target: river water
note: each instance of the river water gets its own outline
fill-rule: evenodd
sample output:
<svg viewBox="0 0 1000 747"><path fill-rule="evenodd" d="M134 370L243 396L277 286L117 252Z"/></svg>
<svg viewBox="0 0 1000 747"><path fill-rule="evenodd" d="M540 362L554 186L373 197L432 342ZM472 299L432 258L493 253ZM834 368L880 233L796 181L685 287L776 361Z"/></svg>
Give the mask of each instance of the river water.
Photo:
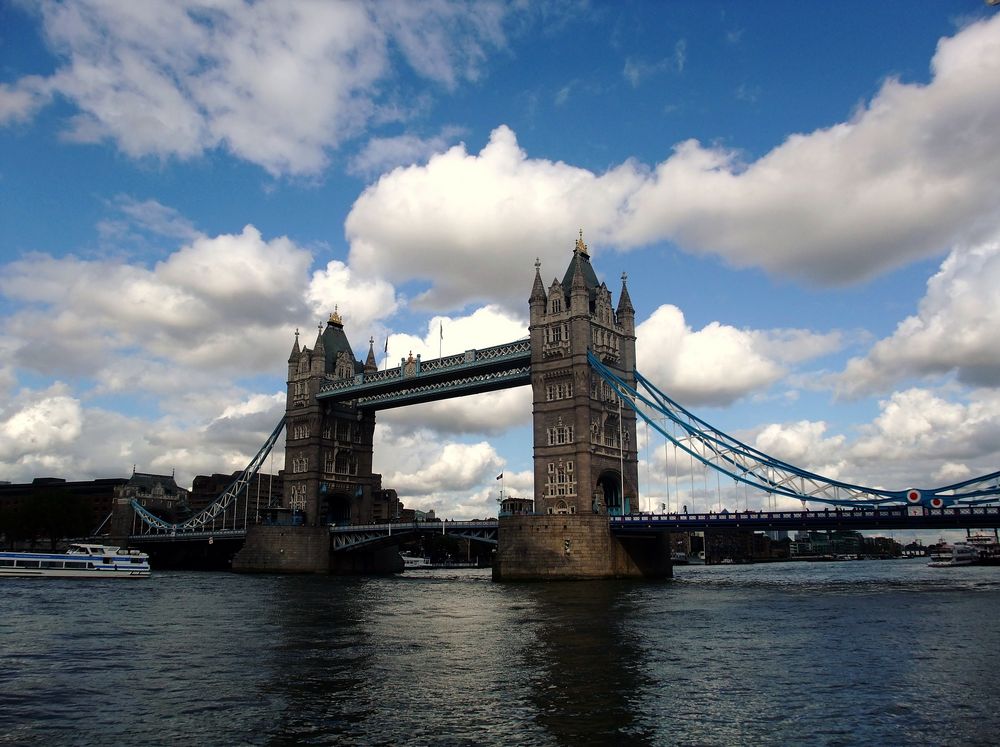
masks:
<svg viewBox="0 0 1000 747"><path fill-rule="evenodd" d="M3 580L0 584L0 744L63 745L259 744L264 745L764 745L815 744L991 745L1000 742L1000 567L929 569L923 560L678 567L675 581L493 584L487 571L416 571L390 578L251 576L216 573L161 572L144 581Z"/></svg>

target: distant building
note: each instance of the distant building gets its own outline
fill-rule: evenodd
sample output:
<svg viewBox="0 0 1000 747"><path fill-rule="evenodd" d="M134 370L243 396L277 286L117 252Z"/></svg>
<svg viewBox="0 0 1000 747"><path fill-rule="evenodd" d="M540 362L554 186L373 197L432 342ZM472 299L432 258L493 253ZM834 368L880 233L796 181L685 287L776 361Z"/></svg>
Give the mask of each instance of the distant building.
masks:
<svg viewBox="0 0 1000 747"><path fill-rule="evenodd" d="M33 509L46 497L75 501L82 505L84 512L80 525L73 534L86 535L106 530L106 522L113 509L116 491L128 481L123 478L107 478L83 481L68 481L62 478L40 477L29 483L0 482L0 533L9 544L14 535L35 531L24 524L24 517L33 513Z"/></svg>
<svg viewBox="0 0 1000 747"><path fill-rule="evenodd" d="M400 520L404 522L437 521L435 513L433 510L427 511L423 511L416 509L408 509L402 508L400 514Z"/></svg>
<svg viewBox="0 0 1000 747"><path fill-rule="evenodd" d="M135 501L153 513L167 518L190 512L189 499L189 491L178 486L173 475L162 475L133 472L132 476L123 484L116 487L115 496L118 503Z"/></svg>
<svg viewBox="0 0 1000 747"><path fill-rule="evenodd" d="M241 477L243 471L237 471L230 474L213 473L211 476L199 475L194 478L188 500L191 510L195 513L202 511L221 496L231 484ZM249 503L253 510L258 507L262 509L284 506L284 472L282 471L275 475L259 472L251 480L246 489Z"/></svg>

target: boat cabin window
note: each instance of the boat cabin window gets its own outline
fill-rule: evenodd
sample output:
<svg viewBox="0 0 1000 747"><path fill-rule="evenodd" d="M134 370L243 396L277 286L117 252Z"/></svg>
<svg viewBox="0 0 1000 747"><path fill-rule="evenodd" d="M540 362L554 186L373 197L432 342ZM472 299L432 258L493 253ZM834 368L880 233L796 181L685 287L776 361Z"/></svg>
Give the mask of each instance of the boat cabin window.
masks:
<svg viewBox="0 0 1000 747"><path fill-rule="evenodd" d="M18 559L15 564L17 567L28 568L39 568L39 560L24 560Z"/></svg>
<svg viewBox="0 0 1000 747"><path fill-rule="evenodd" d="M0 558L0 567L13 567L15 563L13 559Z"/></svg>
<svg viewBox="0 0 1000 747"><path fill-rule="evenodd" d="M41 568L54 569L59 569L63 567L63 562L55 560L47 560L45 561L41 561L40 564Z"/></svg>

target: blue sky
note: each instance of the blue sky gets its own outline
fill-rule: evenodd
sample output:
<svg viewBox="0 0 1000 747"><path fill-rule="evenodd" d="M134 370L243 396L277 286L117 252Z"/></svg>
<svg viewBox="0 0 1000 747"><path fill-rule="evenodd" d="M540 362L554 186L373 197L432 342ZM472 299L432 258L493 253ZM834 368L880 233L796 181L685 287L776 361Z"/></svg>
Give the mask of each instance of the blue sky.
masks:
<svg viewBox="0 0 1000 747"><path fill-rule="evenodd" d="M623 271L637 312L639 370L704 419L783 459L851 482L888 487L936 486L997 469L1000 462L1000 201L1000 17L982 0L903 3L557 2L505 3L79 2L0 3L0 479L23 481L45 474L80 479L176 469L179 478L243 467L282 412L285 363L297 327L311 346L316 324L337 306L359 358L388 339L392 364L410 351L436 357L441 324L446 354L523 337L536 256L546 283L563 274L579 229L616 299ZM498 471L515 492L531 492L530 396L521 389L380 414L375 465L407 505L462 519L494 514ZM639 488L655 504L671 473L652 442Z"/></svg>

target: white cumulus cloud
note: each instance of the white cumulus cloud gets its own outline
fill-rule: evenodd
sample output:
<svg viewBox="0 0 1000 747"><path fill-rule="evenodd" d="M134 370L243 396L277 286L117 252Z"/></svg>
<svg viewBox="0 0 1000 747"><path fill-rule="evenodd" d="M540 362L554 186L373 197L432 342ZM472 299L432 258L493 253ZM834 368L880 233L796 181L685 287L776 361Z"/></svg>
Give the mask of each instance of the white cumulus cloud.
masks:
<svg viewBox="0 0 1000 747"><path fill-rule="evenodd" d="M916 313L901 321L892 335L878 342L863 356L852 359L838 378L838 389L849 396L883 390L909 378L955 373L960 381L973 386L1000 387L1000 348L994 343L1000 336L1000 240L994 239L973 247L952 252L929 281Z"/></svg>
<svg viewBox="0 0 1000 747"><path fill-rule="evenodd" d="M39 5L46 40L61 62L51 77L28 75L0 88L0 124L27 120L56 93L76 107L64 137L81 142L113 141L126 155L189 158L219 147L276 175L316 174L327 165L329 151L362 132L370 121L391 118L396 104L379 86L403 70L392 69L397 59L426 80L448 89L465 80L476 80L488 51L505 46L503 23L511 8L492 2L363 3L268 0L219 3L202 0L169 2L109 3L98 0L48 1Z"/></svg>
<svg viewBox="0 0 1000 747"><path fill-rule="evenodd" d="M840 335L836 333L824 335L801 330L745 330L714 322L697 331L687 325L682 311L673 305L662 305L646 320L637 325L637 369L684 406L728 404L751 393L767 388L781 379L788 371L788 366L837 349L840 344Z"/></svg>

